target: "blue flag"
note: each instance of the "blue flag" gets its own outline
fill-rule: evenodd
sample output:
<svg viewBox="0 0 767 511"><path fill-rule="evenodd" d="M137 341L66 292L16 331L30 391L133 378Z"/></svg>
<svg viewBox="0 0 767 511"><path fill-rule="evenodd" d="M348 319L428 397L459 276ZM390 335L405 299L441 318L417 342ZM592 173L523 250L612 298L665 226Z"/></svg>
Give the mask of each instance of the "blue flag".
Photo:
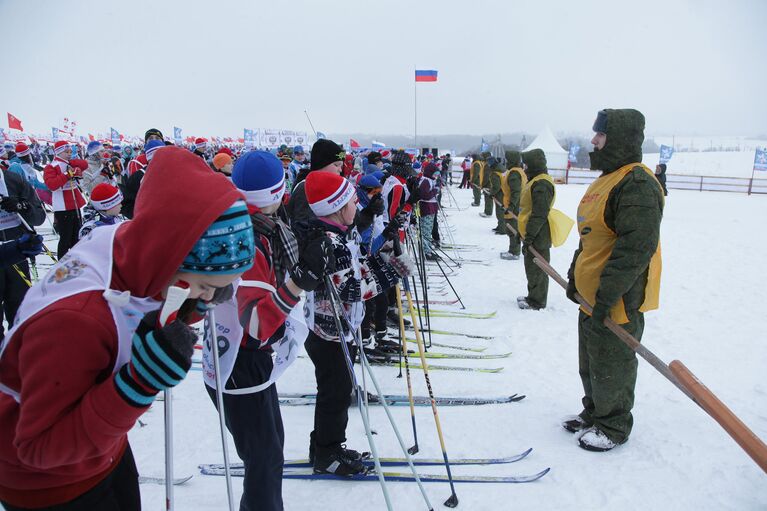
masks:
<svg viewBox="0 0 767 511"><path fill-rule="evenodd" d="M58 141L59 136L59 132L58 128L54 127L51 128L52 134L52 139L54 142Z"/></svg>
<svg viewBox="0 0 767 511"><path fill-rule="evenodd" d="M660 156L659 163L665 164L672 158L674 150L672 146L660 145Z"/></svg>
<svg viewBox="0 0 767 511"><path fill-rule="evenodd" d="M581 147L577 144L572 144L570 147L568 155L568 161L571 163L575 163L577 160L577 155Z"/></svg>
<svg viewBox="0 0 767 511"><path fill-rule="evenodd" d="M181 145L182 143L182 129L177 127L173 128L174 139L174 143L177 145Z"/></svg>
<svg viewBox="0 0 767 511"><path fill-rule="evenodd" d="M0 128L0 142L2 142L6 140L6 137L5 132L3 128Z"/></svg>
<svg viewBox="0 0 767 511"><path fill-rule="evenodd" d="M111 136L112 144L114 145L118 145L120 144L120 140L119 133L114 128L110 128L111 132Z"/></svg>
<svg viewBox="0 0 767 511"><path fill-rule="evenodd" d="M757 148L755 152L754 167L754 171L767 171L767 147L763 148Z"/></svg>
<svg viewBox="0 0 767 511"><path fill-rule="evenodd" d="M482 138L480 150L480 152L485 152L489 150L489 144L487 144L484 140L484 138Z"/></svg>
<svg viewBox="0 0 767 511"><path fill-rule="evenodd" d="M246 147L252 148L255 144L255 135L254 130L250 129L244 129L244 143Z"/></svg>

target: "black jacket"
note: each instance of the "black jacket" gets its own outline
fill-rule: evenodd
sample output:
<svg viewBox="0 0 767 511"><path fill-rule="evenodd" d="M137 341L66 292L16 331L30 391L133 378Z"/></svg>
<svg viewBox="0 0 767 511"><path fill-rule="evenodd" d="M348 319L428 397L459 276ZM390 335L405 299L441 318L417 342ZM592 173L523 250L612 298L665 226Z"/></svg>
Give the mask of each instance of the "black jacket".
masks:
<svg viewBox="0 0 767 511"><path fill-rule="evenodd" d="M32 227L41 225L45 220L46 216L42 204L37 196L33 187L25 180L20 176L13 172L2 170L2 174L8 191L8 196L22 199L29 203L30 207L21 214L25 221ZM20 226L0 231L0 241L7 241L16 239L26 232L25 226L21 225Z"/></svg>

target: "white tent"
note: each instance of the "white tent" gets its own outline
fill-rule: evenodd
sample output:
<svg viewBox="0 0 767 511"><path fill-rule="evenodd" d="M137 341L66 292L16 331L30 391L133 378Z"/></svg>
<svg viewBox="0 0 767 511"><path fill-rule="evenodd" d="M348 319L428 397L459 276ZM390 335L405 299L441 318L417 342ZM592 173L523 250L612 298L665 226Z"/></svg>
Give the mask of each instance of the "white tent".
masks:
<svg viewBox="0 0 767 511"><path fill-rule="evenodd" d="M568 151L562 148L554 136L550 128L547 125L538 135L523 151L528 151L534 149L542 149L546 155L547 165L548 169L563 169L567 168L568 155Z"/></svg>

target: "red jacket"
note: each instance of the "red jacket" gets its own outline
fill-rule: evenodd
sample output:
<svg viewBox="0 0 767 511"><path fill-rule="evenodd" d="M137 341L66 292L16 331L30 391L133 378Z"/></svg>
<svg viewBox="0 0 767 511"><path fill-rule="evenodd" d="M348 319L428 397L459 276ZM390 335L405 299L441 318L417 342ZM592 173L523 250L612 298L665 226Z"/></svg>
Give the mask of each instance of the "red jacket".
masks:
<svg viewBox="0 0 767 511"><path fill-rule="evenodd" d="M132 160L128 163L127 172L128 170L128 176L132 176L136 171L145 169L148 164L148 161L145 154L143 153L136 158Z"/></svg>
<svg viewBox="0 0 767 511"><path fill-rule="evenodd" d="M127 444L127 433L146 409L131 406L118 395L112 372L118 349L117 333L109 307L99 291L75 294L47 307L21 325L0 361L0 383L21 391L20 403L0 392L0 500L19 507L44 507L66 502L80 495L100 482L116 466ZM184 258L207 227L241 195L225 177L211 172L196 156L181 148L169 148L157 154L152 172L145 177L132 220L121 224L115 236L111 289L128 290L136 297L158 297L170 282Z"/></svg>
<svg viewBox="0 0 767 511"><path fill-rule="evenodd" d="M83 171L88 169L88 165L87 161L79 159L74 159L67 161L56 157L52 162L45 167L43 176L45 185L52 191L52 206L54 211L69 211L81 208L85 205L85 200L79 190L74 177L81 176Z"/></svg>

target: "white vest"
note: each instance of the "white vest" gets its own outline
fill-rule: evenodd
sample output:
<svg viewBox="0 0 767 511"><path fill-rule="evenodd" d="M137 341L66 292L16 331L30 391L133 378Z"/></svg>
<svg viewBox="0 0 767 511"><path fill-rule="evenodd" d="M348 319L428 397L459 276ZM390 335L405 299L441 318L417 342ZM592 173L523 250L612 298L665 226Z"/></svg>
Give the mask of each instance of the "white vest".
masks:
<svg viewBox="0 0 767 511"><path fill-rule="evenodd" d="M0 210L0 231L17 227L21 224L18 213L8 212L4 210ZM4 173L0 170L0 196L4 197L8 197L9 195L6 183L5 184Z"/></svg>

